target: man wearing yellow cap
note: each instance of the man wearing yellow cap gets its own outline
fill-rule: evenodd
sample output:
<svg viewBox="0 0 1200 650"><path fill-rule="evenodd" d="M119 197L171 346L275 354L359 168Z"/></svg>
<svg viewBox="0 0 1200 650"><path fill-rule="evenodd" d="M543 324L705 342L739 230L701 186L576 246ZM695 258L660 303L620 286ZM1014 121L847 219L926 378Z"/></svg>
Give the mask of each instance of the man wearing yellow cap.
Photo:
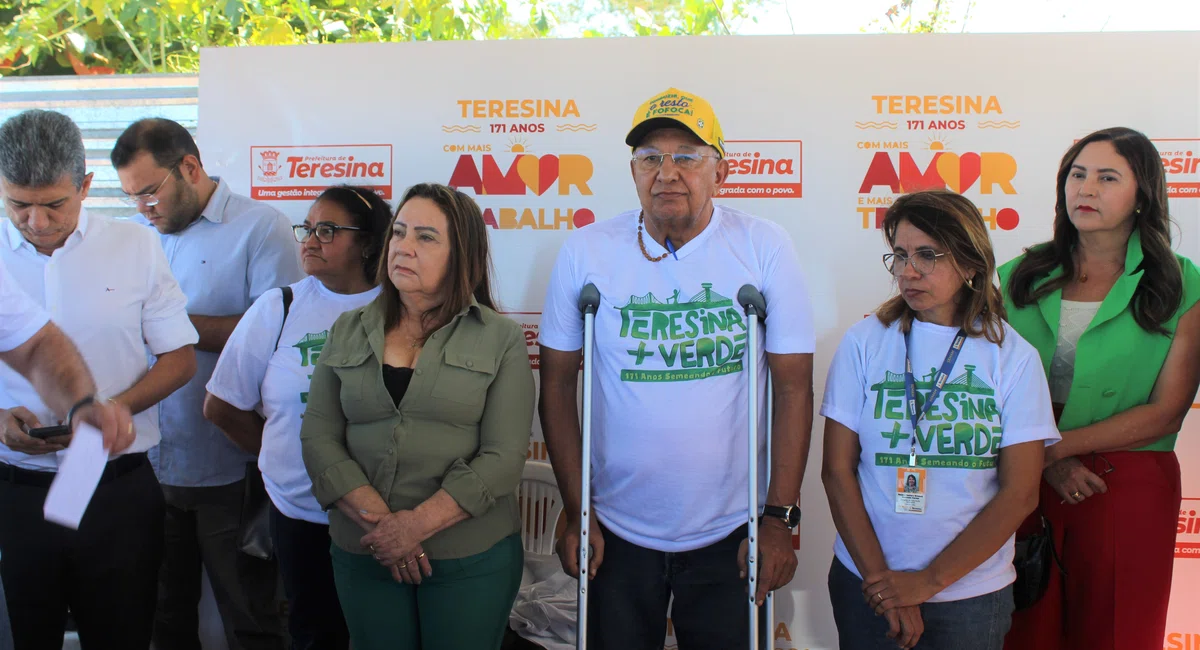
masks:
<svg viewBox="0 0 1200 650"><path fill-rule="evenodd" d="M543 430L564 502L568 528L558 550L566 572L578 575L581 446L576 389L584 329L576 303L581 287L593 282L602 296L595 323L592 510L588 644L599 650L662 647L669 598L676 637L682 650L747 648L749 624L745 606L747 443L746 319L735 298L741 285L752 284L766 296L768 320L759 368L771 367L775 409L770 485L762 480L758 601L791 580L797 563L790 538L799 521L797 502L808 453L812 414L812 357L815 341L809 297L790 238L778 225L712 202L729 173L721 127L709 102L674 87L651 98L637 110L625 142L634 149L630 168L641 206L573 233L562 249L551 277L540 329ZM760 405L765 403L766 371L759 374ZM758 430L765 441L765 410Z"/></svg>

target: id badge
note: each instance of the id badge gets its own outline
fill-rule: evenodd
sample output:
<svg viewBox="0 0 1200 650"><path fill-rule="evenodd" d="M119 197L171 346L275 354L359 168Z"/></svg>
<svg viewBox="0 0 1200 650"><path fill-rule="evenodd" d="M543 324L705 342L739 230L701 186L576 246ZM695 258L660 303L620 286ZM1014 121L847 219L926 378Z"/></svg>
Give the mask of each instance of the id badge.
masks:
<svg viewBox="0 0 1200 650"><path fill-rule="evenodd" d="M897 468L896 501L895 512L901 514L915 514L920 515L925 514L926 506L926 469L907 466Z"/></svg>

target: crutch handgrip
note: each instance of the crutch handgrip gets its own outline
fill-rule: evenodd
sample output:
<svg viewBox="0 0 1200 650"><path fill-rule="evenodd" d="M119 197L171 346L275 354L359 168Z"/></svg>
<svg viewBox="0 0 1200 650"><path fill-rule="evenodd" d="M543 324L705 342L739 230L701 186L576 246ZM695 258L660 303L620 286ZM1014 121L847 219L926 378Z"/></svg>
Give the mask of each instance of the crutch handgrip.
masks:
<svg viewBox="0 0 1200 650"><path fill-rule="evenodd" d="M600 293L594 284L590 283L584 286L580 292L578 300L578 307L582 313L596 313L600 302Z"/></svg>
<svg viewBox="0 0 1200 650"><path fill-rule="evenodd" d="M754 286L750 284L745 284L739 290L737 296L738 301L747 314L754 313L763 321L766 317L766 306L765 299L760 291Z"/></svg>

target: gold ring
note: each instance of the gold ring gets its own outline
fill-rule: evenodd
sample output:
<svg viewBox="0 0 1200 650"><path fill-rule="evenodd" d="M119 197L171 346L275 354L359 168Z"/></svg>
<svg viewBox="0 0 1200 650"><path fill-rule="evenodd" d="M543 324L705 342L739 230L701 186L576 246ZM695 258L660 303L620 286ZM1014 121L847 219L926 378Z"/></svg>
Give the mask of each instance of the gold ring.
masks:
<svg viewBox="0 0 1200 650"><path fill-rule="evenodd" d="M132 435L134 432L134 424L131 422L128 427L127 432L128 434Z"/></svg>
<svg viewBox="0 0 1200 650"><path fill-rule="evenodd" d="M426 554L423 552L417 556L417 560L418 559L425 557Z"/></svg>
<svg viewBox="0 0 1200 650"><path fill-rule="evenodd" d="M880 603L882 602L883 598L881 594L882 593L877 593L874 597L878 599L877 602Z"/></svg>
<svg viewBox="0 0 1200 650"><path fill-rule="evenodd" d="M406 561L402 563L401 566L406 567L408 566L410 562Z"/></svg>
<svg viewBox="0 0 1200 650"><path fill-rule="evenodd" d="M1071 494L1073 498L1077 499L1081 499L1084 497L1083 496L1080 491L1076 491Z"/></svg>

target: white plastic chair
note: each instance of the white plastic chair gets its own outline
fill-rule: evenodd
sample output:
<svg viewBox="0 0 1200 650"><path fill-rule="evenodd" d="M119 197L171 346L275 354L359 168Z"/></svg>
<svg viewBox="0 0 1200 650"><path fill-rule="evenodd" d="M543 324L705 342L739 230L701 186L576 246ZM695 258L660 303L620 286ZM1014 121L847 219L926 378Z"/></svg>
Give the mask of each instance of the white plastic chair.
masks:
<svg viewBox="0 0 1200 650"><path fill-rule="evenodd" d="M562 500L551 465L545 462L527 460L518 490L518 501L522 520L521 535L525 552L545 556L554 555L555 529L563 509Z"/></svg>

